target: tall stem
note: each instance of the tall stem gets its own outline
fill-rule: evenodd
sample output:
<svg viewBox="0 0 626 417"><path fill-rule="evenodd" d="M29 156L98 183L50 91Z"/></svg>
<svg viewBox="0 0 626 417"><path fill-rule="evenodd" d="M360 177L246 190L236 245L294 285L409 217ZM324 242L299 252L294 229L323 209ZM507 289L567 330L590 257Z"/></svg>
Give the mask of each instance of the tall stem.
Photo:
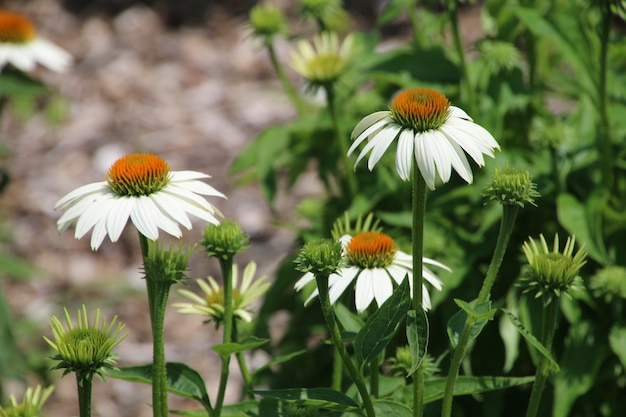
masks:
<svg viewBox="0 0 626 417"><path fill-rule="evenodd" d="M235 356L240 369L243 380L243 394L251 400L255 398L253 391L253 378L250 372L246 363L245 358L244 352L236 352ZM238 336L236 318L233 323L232 337L232 341L237 344L238 341Z"/></svg>
<svg viewBox="0 0 626 417"><path fill-rule="evenodd" d="M275 72L281 83L287 95L295 106L299 116L304 116L306 113L306 107L301 97L298 93L288 77L287 76L280 62L277 57L273 44L267 41L266 45L271 62Z"/></svg>
<svg viewBox="0 0 626 417"><path fill-rule="evenodd" d="M223 333L223 344L232 343L233 317L232 276L232 268L233 258L223 259L220 258L219 261L222 273L224 294L224 310ZM229 375L230 355L220 357L222 358L220 380L216 402L214 409L214 415L220 417L225 395L226 387Z"/></svg>
<svg viewBox="0 0 626 417"><path fill-rule="evenodd" d="M89 374L85 375L84 373L80 372L76 372L77 389L78 393L79 413L79 417L91 417L92 413L92 383L93 375Z"/></svg>
<svg viewBox="0 0 626 417"><path fill-rule="evenodd" d="M163 333L166 305L171 285L171 281L160 281L146 275L146 282L148 297L151 326L153 338L152 392L153 412L154 417L169 417L167 390L166 365ZM144 260L148 255L148 239L139 232L140 244Z"/></svg>
<svg viewBox="0 0 626 417"><path fill-rule="evenodd" d="M550 364L547 358L541 355L535 378L527 411L526 417L535 417L538 411L543 390L550 374ZM553 298L544 311L542 326L542 337L541 341L547 350L551 352L558 316L559 306L559 302L558 298Z"/></svg>
<svg viewBox="0 0 626 417"><path fill-rule="evenodd" d="M469 114L474 114L475 110L475 100L474 93L468 66L461 34L460 29L458 11L458 5L456 0L448 1L449 6L449 10L448 10L452 32L454 45L458 55L461 74L461 91L465 93L465 100L467 109Z"/></svg>
<svg viewBox="0 0 626 417"><path fill-rule="evenodd" d="M600 141L600 145L602 185L608 194L613 190L614 159L609 116L608 111L607 80L609 39L611 20L611 14L609 1L600 2L601 14L602 16L600 24L600 55L599 59L600 63L598 87L598 109L600 121L599 131Z"/></svg>
<svg viewBox="0 0 626 417"><path fill-rule="evenodd" d="M316 280L321 308L329 330L330 337L336 349L339 354L348 373L355 385L362 399L365 409L367 417L375 417L375 413L370 395L368 392L362 376L349 356L344 344L339 327L334 315L330 301L328 283L328 275L317 275Z"/></svg>
<svg viewBox="0 0 626 417"><path fill-rule="evenodd" d="M333 370L331 388L337 391L341 391L342 380L343 374L343 364L342 359L337 349L334 349L333 356Z"/></svg>
<svg viewBox="0 0 626 417"><path fill-rule="evenodd" d="M503 214L501 219L500 228L496 245L486 276L476 301L476 305L484 303L489 300L491 289L494 283L503 260L513 229L518 210L518 206L510 205L503 205ZM442 417L450 417L452 410L452 403L454 392L455 383L458 376L459 370L466 353L467 347L471 339L471 333L476 321L475 317L468 315L456 348L452 357L449 371L444 392L442 407Z"/></svg>
<svg viewBox="0 0 626 417"><path fill-rule="evenodd" d="M412 204L412 260L413 280L412 285L412 303L413 309L417 312L422 309L423 287L423 255L424 237L423 239L426 200L426 185L417 165L415 158L413 158ZM423 416L424 401L424 380L423 367L421 364L414 373L413 394L413 413L414 417L419 417Z"/></svg>
<svg viewBox="0 0 626 417"><path fill-rule="evenodd" d="M349 148L346 135L345 136L342 130L336 105L336 99L333 84L326 84L325 89L329 111L332 121L336 139L341 155L342 167L342 174L344 177L348 190L348 195L353 198L357 192L357 187L356 178L353 171L351 162L347 154Z"/></svg>

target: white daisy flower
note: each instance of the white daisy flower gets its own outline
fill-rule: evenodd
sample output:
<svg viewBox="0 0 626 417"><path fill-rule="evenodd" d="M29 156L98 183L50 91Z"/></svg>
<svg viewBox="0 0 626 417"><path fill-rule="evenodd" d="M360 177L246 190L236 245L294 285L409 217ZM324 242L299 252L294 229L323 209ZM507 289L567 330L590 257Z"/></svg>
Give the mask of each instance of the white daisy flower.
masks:
<svg viewBox="0 0 626 417"><path fill-rule="evenodd" d="M363 142L368 141L358 157L355 165L369 153L368 167L371 171L392 143L397 140L396 161L396 168L399 175L403 180L409 180L413 157L427 186L434 190L437 174L444 183L449 181L452 167L467 183L473 182L473 175L465 152L481 167L485 164L483 154L494 157L494 149L499 149L499 145L488 131L474 122L462 109L451 105L444 95L434 90L419 88L400 92L395 98L389 110L376 112L365 117L357 124L351 135L354 141L348 152L348 156Z"/></svg>
<svg viewBox="0 0 626 417"><path fill-rule="evenodd" d="M222 322L224 317L224 290L213 277L209 276L206 281L200 279L196 280L204 294L204 297L199 296L192 292L184 289L178 290L179 294L193 301L195 303L176 303L172 305L179 309L177 313L184 314L196 314L207 316L209 321L213 320L218 324ZM246 267L244 271L241 286L237 288L238 280L238 267L235 263L232 270L233 286L233 315L247 322L252 322L252 315L247 309L251 304L265 293L269 288L271 284L267 282L267 277L264 275L253 282L254 275L256 271L256 263L252 261Z"/></svg>
<svg viewBox="0 0 626 417"><path fill-rule="evenodd" d="M298 44L297 51L292 49L290 66L301 75L314 87L334 82L344 71L348 63L354 54L354 36L348 35L340 46L337 34L333 32L323 32L313 38L312 44L305 40L301 40Z"/></svg>
<svg viewBox="0 0 626 417"><path fill-rule="evenodd" d="M71 55L61 48L38 36L34 24L27 18L17 13L5 11L0 11L0 72L8 63L25 72L32 71L38 63L56 72L63 72L68 68L72 61Z"/></svg>
<svg viewBox="0 0 626 417"><path fill-rule="evenodd" d="M107 235L113 243L118 240L129 218L138 231L148 239L155 240L159 237L159 229L178 238L182 236L179 223L190 230L192 225L187 213L192 214L212 224L220 224L215 215L221 216L220 212L201 196L213 196L225 198L223 194L207 184L197 180L211 176L193 171L170 171L168 163L154 154L130 154L119 159L110 167L105 181L82 186L66 195L56 203L55 208L65 211L56 224L60 233L76 220L75 238L80 239L93 228L91 239L91 249L97 250Z"/></svg>
<svg viewBox="0 0 626 417"><path fill-rule="evenodd" d="M356 280L355 289L355 303L357 311L361 313L366 310L374 299L379 308L391 295L395 284L400 285L407 275L413 296L413 285L412 256L398 250L392 238L384 233L374 232L357 233L354 237L344 236L340 239L342 243L346 265L336 273L329 276L329 296L331 304L335 303L351 284ZM443 283L426 265L436 266L451 271L447 266L434 260L424 257L422 273L424 279L437 289L441 291ZM295 288L298 292L307 284L316 279L312 273L307 273L295 283ZM425 310L431 308L431 302L427 287L423 285L423 296L422 303ZM305 301L306 305L319 294L316 288L311 296Z"/></svg>

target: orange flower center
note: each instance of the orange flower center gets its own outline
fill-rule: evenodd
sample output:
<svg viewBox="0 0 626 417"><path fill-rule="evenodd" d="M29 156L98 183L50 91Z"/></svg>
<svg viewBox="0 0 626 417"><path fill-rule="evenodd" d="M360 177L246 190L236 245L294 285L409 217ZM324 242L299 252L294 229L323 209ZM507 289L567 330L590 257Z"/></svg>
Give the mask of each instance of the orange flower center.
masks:
<svg viewBox="0 0 626 417"><path fill-rule="evenodd" d="M422 88L416 88L399 93L395 98L390 108L392 116L399 124L416 132L423 132L440 128L446 121L449 115L449 111L450 103L446 96L435 90Z"/></svg>
<svg viewBox="0 0 626 417"><path fill-rule="evenodd" d="M26 43L34 39L36 32L35 27L31 21L25 17L19 14L5 11L0 11L0 43L10 43L19 44Z"/></svg>
<svg viewBox="0 0 626 417"><path fill-rule="evenodd" d="M377 232L367 232L358 234L351 239L346 246L345 250L348 264L354 266L364 269L385 268L392 264L396 251L395 243L391 237L385 234Z"/></svg>
<svg viewBox="0 0 626 417"><path fill-rule="evenodd" d="M169 175L170 169L168 163L156 155L144 153L126 155L118 160L110 167L106 179L113 192L121 196L139 196L152 194L161 190L169 181Z"/></svg>

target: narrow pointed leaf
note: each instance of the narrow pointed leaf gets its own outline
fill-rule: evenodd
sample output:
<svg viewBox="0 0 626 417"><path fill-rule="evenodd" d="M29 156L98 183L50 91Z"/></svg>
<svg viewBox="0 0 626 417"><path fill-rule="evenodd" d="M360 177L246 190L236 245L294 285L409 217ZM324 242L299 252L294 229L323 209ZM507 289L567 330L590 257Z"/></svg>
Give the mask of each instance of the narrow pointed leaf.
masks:
<svg viewBox="0 0 626 417"><path fill-rule="evenodd" d="M422 308L418 310L409 310L407 317L407 323L406 328L407 338L412 357L412 365L407 376L411 376L418 368L421 364L426 354L429 337L429 328L428 319L426 313Z"/></svg>
<svg viewBox="0 0 626 417"><path fill-rule="evenodd" d="M455 299L455 301L462 309L452 316L448 322L447 331L451 346L454 350L458 344L459 339L468 317L468 313L476 319L470 334L470 340L476 338L480 333L486 324L488 320L491 320L496 310L491 310L491 302L482 303L476 306L474 306L470 303Z"/></svg>
<svg viewBox="0 0 626 417"><path fill-rule="evenodd" d="M359 404L341 392L325 388L295 388L293 389L270 390L254 391L254 393L262 396L266 399L275 399L281 401L291 402L318 408L321 410L330 411L351 412L359 410Z"/></svg>
<svg viewBox="0 0 626 417"><path fill-rule="evenodd" d="M360 369L377 357L384 350L391 339L395 334L401 321L405 318L410 307L411 301L409 293L409 288L408 279L405 279L402 283L374 314L368 319L357 335L353 344L355 352L355 356Z"/></svg>
<svg viewBox="0 0 626 417"><path fill-rule="evenodd" d="M519 319L509 311L502 309L502 310L507 316L511 321L521 335L540 353L548 360L551 366L556 373L560 370L559 366L553 358L551 352L547 349L543 345L537 338L524 327Z"/></svg>
<svg viewBox="0 0 626 417"><path fill-rule="evenodd" d="M375 411L377 416L409 417L412 417L413 415L411 408L401 403L396 402L388 400L373 400L373 407Z"/></svg>
<svg viewBox="0 0 626 417"><path fill-rule="evenodd" d="M481 377L463 376L459 376L455 383L454 396L468 395L508 388L520 385L532 383L534 380L534 376L520 377L503 377L487 376ZM443 377L430 378L425 381L424 400L425 403L433 402L443 398L447 378Z"/></svg>
<svg viewBox="0 0 626 417"><path fill-rule="evenodd" d="M254 349L266 344L271 340L268 339L262 339L253 337L241 343L229 343L216 345L211 348L223 358L227 357L235 353L242 352L248 350Z"/></svg>

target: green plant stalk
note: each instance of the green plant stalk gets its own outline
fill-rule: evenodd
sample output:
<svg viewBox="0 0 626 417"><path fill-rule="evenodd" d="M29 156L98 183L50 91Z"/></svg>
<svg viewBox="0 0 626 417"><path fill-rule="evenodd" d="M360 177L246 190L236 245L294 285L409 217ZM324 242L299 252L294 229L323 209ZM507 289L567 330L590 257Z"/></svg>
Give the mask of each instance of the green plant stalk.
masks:
<svg viewBox="0 0 626 417"><path fill-rule="evenodd" d="M370 363L370 374L369 378L370 384L370 393L372 397L377 398L379 397L379 381L378 362L378 358L374 358Z"/></svg>
<svg viewBox="0 0 626 417"><path fill-rule="evenodd" d="M538 411L543 391L551 370L549 360L542 355L539 360L539 364L536 373L526 415L528 417L535 417ZM544 309L543 314L541 342L548 351L551 351L558 318L559 306L559 299L554 297Z"/></svg>
<svg viewBox="0 0 626 417"><path fill-rule="evenodd" d="M86 374L86 375L82 372L76 372L77 390L78 394L79 414L80 417L91 417L92 413L92 386L93 374Z"/></svg>
<svg viewBox="0 0 626 417"><path fill-rule="evenodd" d="M153 339L152 391L153 413L154 417L169 417L167 389L166 366L163 331L166 306L168 296L171 285L170 281L159 281L146 276L146 282ZM148 239L139 232L141 250L144 260L148 255Z"/></svg>
<svg viewBox="0 0 626 417"><path fill-rule="evenodd" d="M447 2L449 5L448 13L452 31L454 46L457 52L459 60L459 64L461 72L461 92L465 91L465 98L468 114L474 114L475 106L475 98L470 76L459 24L458 7L457 0Z"/></svg>
<svg viewBox="0 0 626 417"><path fill-rule="evenodd" d="M244 394L248 396L249 399L254 399L255 397L252 391L253 389L253 378L247 366L245 359L244 352L237 352L235 355L242 375L243 383L243 390ZM238 338L237 325L236 319L235 318L233 323L232 338L232 342L238 342Z"/></svg>
<svg viewBox="0 0 626 417"><path fill-rule="evenodd" d="M226 259L218 258L222 272L224 293L224 310L223 333L223 344L230 343L233 341L232 336L233 324L233 303L232 274L233 258ZM225 357L221 357L222 361L221 367L220 380L216 402L214 409L214 416L218 417L221 415L221 411L223 404L229 375L230 355Z"/></svg>
<svg viewBox="0 0 626 417"><path fill-rule="evenodd" d="M324 87L326 93L329 112L331 117L339 150L343 167L343 175L348 188L347 192L350 197L356 196L357 192L357 185L352 164L347 154L349 147L347 141L347 137L343 134L336 106L336 100L334 88L332 83L328 83L324 85Z"/></svg>
<svg viewBox="0 0 626 417"><path fill-rule="evenodd" d="M598 110L600 121L599 131L600 143L600 151L602 185L607 193L611 193L614 185L614 153L612 149L612 141L610 123L608 112L607 77L608 67L608 58L609 38L611 26L611 13L609 1L600 2L601 13L602 17L600 23L600 44L601 46L599 60L600 64L598 86Z"/></svg>
<svg viewBox="0 0 626 417"><path fill-rule="evenodd" d="M334 349L333 354L333 370L331 388L337 391L341 391L343 372L343 364L342 359L337 349Z"/></svg>
<svg viewBox="0 0 626 417"><path fill-rule="evenodd" d="M514 205L503 205L503 214L501 219L500 228L496 245L486 276L475 304L478 305L488 301L491 289L494 283L503 260L513 229L518 210L518 206ZM468 315L456 348L452 357L449 372L447 377L442 406L442 417L450 417L452 410L452 403L455 384L459 371L462 362L465 357L466 351L471 338L471 332L476 322L476 318Z"/></svg>
<svg viewBox="0 0 626 417"><path fill-rule="evenodd" d="M305 116L307 109L305 104L288 77L276 55L274 47L271 41L265 42L271 62L275 72L281 83L287 95L295 106L299 116Z"/></svg>
<svg viewBox="0 0 626 417"><path fill-rule="evenodd" d="M368 392L362 376L349 356L344 344L339 327L334 315L330 301L328 283L328 275L316 275L316 280L321 308L329 331L330 337L336 349L339 354L348 373L355 385L358 391L361 396L367 417L375 417L375 413L370 395Z"/></svg>
<svg viewBox="0 0 626 417"><path fill-rule="evenodd" d="M413 308L416 312L422 308L423 290L423 276L422 271L423 267L424 225L426 202L426 186L416 161L413 157L412 205L412 268L413 272L412 293L412 304ZM419 365L413 376L414 380L413 387L413 409L414 417L419 417L423 416L424 401L424 381L423 366Z"/></svg>

